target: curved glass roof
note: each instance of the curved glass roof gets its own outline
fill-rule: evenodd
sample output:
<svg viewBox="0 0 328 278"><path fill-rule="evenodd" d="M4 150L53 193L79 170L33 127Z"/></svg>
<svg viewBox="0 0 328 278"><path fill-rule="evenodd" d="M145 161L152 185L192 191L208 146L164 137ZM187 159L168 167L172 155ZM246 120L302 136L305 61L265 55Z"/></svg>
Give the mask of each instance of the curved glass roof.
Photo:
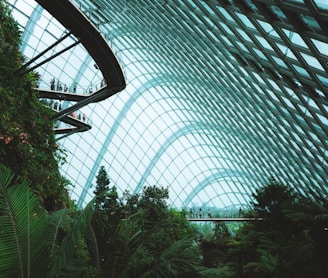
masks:
<svg viewBox="0 0 328 278"><path fill-rule="evenodd" d="M71 188L72 197L82 206L92 198L97 173L101 165L105 165L113 185L121 191L139 192L144 185L169 186L171 204L176 207L205 206L223 208L246 206L252 193L258 187L266 183L271 174L284 183L292 184L300 192L311 195L327 194L328 154L328 31L328 6L325 0L292 0L278 1L256 0L223 0L219 1L177 0L154 1L148 0L111 0L71 1L94 23L105 38L121 64L127 83L126 89L102 102L81 108L93 126L90 131L69 136L58 141L68 150L67 164L62 167L62 173L76 186ZM14 15L22 29L22 52L30 60L66 34L67 30L34 1L10 0ZM83 92L100 85L102 77L90 55L78 45L37 68L41 76L40 86L48 87L52 78L69 86L77 85L77 90ZM72 36L52 49L57 52L79 39Z"/></svg>

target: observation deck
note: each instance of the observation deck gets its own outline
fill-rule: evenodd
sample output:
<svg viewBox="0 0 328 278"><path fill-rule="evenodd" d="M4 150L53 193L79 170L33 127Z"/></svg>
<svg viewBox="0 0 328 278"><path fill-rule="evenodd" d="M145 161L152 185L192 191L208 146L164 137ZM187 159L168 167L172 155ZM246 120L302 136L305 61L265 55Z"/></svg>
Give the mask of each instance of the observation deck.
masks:
<svg viewBox="0 0 328 278"><path fill-rule="evenodd" d="M59 91L36 88L39 93L39 98L55 100L62 100L75 103L56 112L52 119L54 121L61 121L73 127L55 129L56 134L61 134L65 135L57 139L57 140L77 132L82 132L91 129L91 125L77 118L71 116L74 112L91 103L102 101L123 90L126 86L125 79L121 68L115 56L106 41L93 24L80 10L73 5L71 1L47 0L35 0L39 4L61 23L68 31L68 33L29 61L21 68L25 71L31 71L53 59L79 44L82 44L94 61L97 69L101 71L103 78L103 86L99 89L89 94L85 95ZM60 51L31 67L30 66L65 39L73 34L77 39L73 44Z"/></svg>

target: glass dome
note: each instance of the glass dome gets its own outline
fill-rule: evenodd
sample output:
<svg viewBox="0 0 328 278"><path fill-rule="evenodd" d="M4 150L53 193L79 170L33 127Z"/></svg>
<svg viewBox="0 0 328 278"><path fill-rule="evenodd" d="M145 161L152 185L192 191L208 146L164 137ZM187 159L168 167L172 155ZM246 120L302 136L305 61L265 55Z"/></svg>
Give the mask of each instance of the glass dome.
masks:
<svg viewBox="0 0 328 278"><path fill-rule="evenodd" d="M195 1L166 0L160 1L84 0L72 2L98 29L118 59L126 78L126 89L101 102L90 104L81 109L92 125L92 130L67 136L58 141L68 152L67 162L61 169L64 176L72 182L71 195L80 207L92 198L98 169L103 165L108 172L111 182L121 192L127 190L136 194L146 185L157 185L169 188L171 205L178 208L196 206L223 208L237 208L247 205L254 190L267 182L271 175L306 195L327 194L328 154L328 62L328 7L325 1L298 0L274 1L249 0ZM9 0L12 11L22 30L22 51L29 61L70 32L50 14L36 2L24 0ZM76 45L60 55L47 61L35 70L41 75L40 87L48 87L52 78L71 87L76 83L78 92L84 92L100 86L103 77L89 53L80 45ZM50 50L58 53L78 40L74 34Z"/></svg>

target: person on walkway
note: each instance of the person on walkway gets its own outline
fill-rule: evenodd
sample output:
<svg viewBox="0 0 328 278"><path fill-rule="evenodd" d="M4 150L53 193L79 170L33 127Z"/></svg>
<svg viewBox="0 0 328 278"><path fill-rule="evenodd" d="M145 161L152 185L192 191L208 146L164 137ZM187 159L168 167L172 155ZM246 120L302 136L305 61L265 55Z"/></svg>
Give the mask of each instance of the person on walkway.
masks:
<svg viewBox="0 0 328 278"><path fill-rule="evenodd" d="M50 82L50 88L51 90L55 90L55 80L53 77Z"/></svg>

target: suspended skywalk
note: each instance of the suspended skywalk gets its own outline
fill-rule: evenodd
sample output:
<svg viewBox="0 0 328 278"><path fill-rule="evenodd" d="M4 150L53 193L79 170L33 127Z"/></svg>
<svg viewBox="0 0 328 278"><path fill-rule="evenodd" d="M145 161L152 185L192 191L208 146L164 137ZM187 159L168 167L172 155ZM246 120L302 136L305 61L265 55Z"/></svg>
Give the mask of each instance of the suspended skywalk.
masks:
<svg viewBox="0 0 328 278"><path fill-rule="evenodd" d="M69 125L67 127L55 128L56 134L64 134L58 140L74 133L86 131L90 129L91 125L80 117L75 116L74 113L83 107L91 103L102 101L124 89L126 85L124 76L120 66L115 56L107 43L92 22L88 19L69 1L35 0L63 25L68 30L67 34L60 38L54 43L50 45L43 51L28 61L23 67L23 71L31 71L54 59L80 44L82 44L85 49L94 60L94 67L101 72L103 78L101 83L101 88L87 94L78 94L75 90L72 92L50 89L35 88L39 91L39 98L46 99L65 101L65 107L59 110L55 110L56 112L52 119L54 121L60 121ZM61 50L55 53L55 47L70 38L73 42ZM45 56L51 51L51 57ZM47 57L40 61L42 57Z"/></svg>

